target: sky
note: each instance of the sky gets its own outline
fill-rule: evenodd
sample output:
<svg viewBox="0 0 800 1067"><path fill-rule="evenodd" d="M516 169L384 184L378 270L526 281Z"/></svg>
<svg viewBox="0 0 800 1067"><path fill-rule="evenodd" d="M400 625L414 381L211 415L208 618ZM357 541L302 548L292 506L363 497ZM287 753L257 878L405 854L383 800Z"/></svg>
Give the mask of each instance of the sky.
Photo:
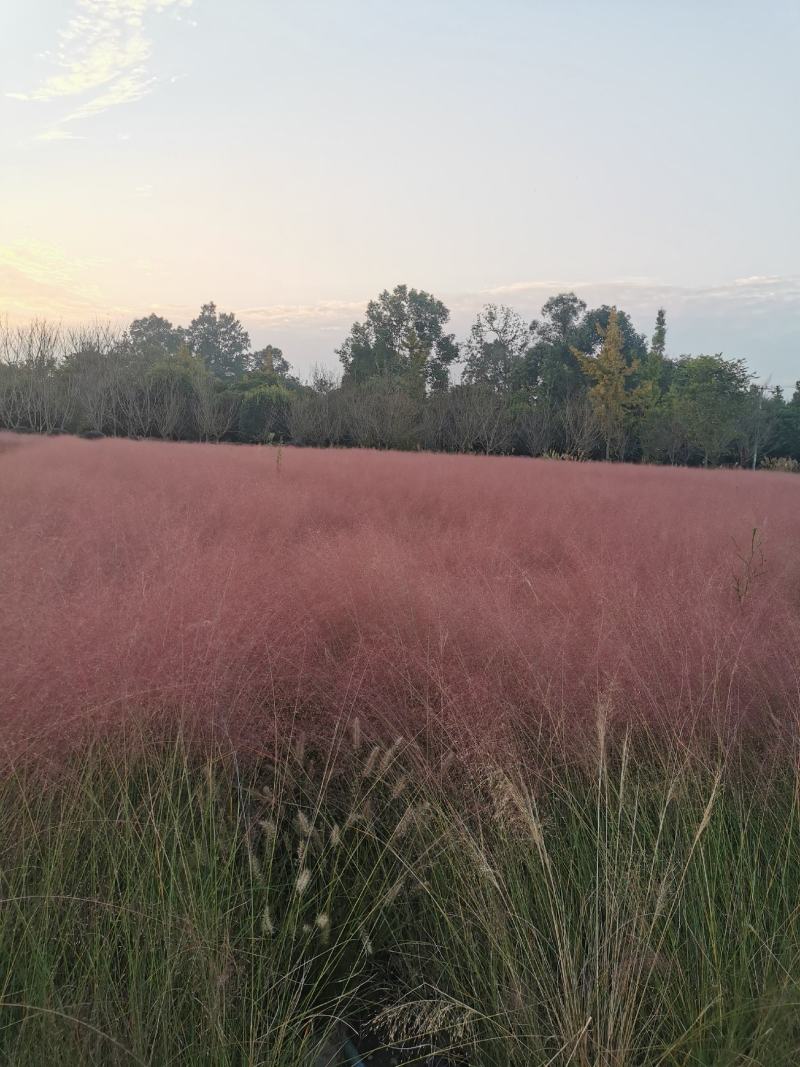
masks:
<svg viewBox="0 0 800 1067"><path fill-rule="evenodd" d="M452 310L452 328L462 337L485 302L506 303L531 318L552 293L572 289L591 305L615 302L649 335L659 306L667 308L669 354L716 352L747 360L761 380L789 386L800 376L800 9L799 0L601 0L92 0L2 0L0 10L0 314L13 321L42 316L67 322L99 318L121 323L153 311L185 324L207 300L238 313L256 344L277 343L302 377L314 364L335 365L334 351L372 296L401 282L435 293Z"/></svg>

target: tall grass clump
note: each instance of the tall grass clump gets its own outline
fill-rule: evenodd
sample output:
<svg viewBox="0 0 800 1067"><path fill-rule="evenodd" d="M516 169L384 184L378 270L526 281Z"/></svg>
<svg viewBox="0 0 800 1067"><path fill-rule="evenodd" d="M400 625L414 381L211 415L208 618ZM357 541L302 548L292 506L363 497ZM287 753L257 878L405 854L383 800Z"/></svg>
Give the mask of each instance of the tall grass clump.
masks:
<svg viewBox="0 0 800 1067"><path fill-rule="evenodd" d="M381 751L381 759L325 768L296 744L283 750L280 760L252 760L245 769L232 749L206 744L201 751L183 741L144 744L129 734L121 745L88 745L57 769L27 765L5 775L2 785L2 908L0 912L0 1060L11 1063L219 1063L307 1064L341 1030L340 1020L359 1020L377 1009L380 990L372 984L408 871L394 844L412 796L394 771L395 750Z"/></svg>
<svg viewBox="0 0 800 1067"><path fill-rule="evenodd" d="M88 745L55 767L21 762L1 780L0 1061L16 1065L213 1063L304 1067L347 1062L335 1056L348 1037L362 1050L391 1049L396 1063L480 1064L489 1067L724 1064L792 1065L799 1055L800 920L798 916L800 780L791 759L759 761L716 748L665 748L661 738L622 737L569 764L550 748L530 763L460 758L401 740L377 746L340 737L325 750L296 737L275 752L243 755L225 744L126 738L125 743Z"/></svg>

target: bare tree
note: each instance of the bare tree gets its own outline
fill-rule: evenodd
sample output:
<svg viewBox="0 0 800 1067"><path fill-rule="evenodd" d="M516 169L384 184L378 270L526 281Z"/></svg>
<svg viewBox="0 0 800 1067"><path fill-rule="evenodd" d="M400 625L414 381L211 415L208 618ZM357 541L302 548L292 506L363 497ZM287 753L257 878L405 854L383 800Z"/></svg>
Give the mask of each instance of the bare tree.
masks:
<svg viewBox="0 0 800 1067"><path fill-rule="evenodd" d="M151 379L152 395L152 424L158 436L164 439L174 438L185 417L186 400L182 381L173 375L166 374L155 376Z"/></svg>
<svg viewBox="0 0 800 1067"><path fill-rule="evenodd" d="M192 386L192 404L195 423L201 439L207 441L218 441L234 427L238 406L233 396L221 392L216 382L207 375L195 377Z"/></svg>
<svg viewBox="0 0 800 1067"><path fill-rule="evenodd" d="M421 426L421 438L423 449L435 451L448 451L452 449L453 436L451 403L449 394L444 392L431 393L424 405Z"/></svg>
<svg viewBox="0 0 800 1067"><path fill-rule="evenodd" d="M736 440L741 467L749 466L755 471L762 454L771 446L775 433L777 421L774 404L770 402L774 399L774 391L766 384L751 384L747 396L743 399L737 423Z"/></svg>
<svg viewBox="0 0 800 1067"><path fill-rule="evenodd" d="M286 420L291 440L298 444L316 446L325 446L339 443L342 436L342 408L339 393L309 393L294 396L288 409Z"/></svg>
<svg viewBox="0 0 800 1067"><path fill-rule="evenodd" d="M62 337L60 329L40 320L35 320L28 325L15 328L4 327L0 333L0 361L3 371L0 381L0 418L8 429L26 432L49 433L66 428L74 409L76 393L61 371L59 363L62 352Z"/></svg>
<svg viewBox="0 0 800 1067"><path fill-rule="evenodd" d="M372 379L360 385L341 390L344 430L354 443L363 447L400 449L410 447L414 442L420 413L418 405L402 388L391 382L381 379Z"/></svg>
<svg viewBox="0 0 800 1067"><path fill-rule="evenodd" d="M125 368L117 383L117 403L121 422L124 426L126 435L134 437L147 437L153 432L154 420L154 411L157 389L157 385L151 376L134 364Z"/></svg>
<svg viewBox="0 0 800 1067"><path fill-rule="evenodd" d="M63 372L72 382L78 400L84 428L104 432L117 432L117 406L120 381L123 371L120 349L120 334L110 326L101 323L71 331L67 338L67 351L64 359Z"/></svg>
<svg viewBox="0 0 800 1067"><path fill-rule="evenodd" d="M557 431L553 409L548 405L540 404L525 409L516 416L515 427L517 435L522 446L530 456L541 456L553 446Z"/></svg>
<svg viewBox="0 0 800 1067"><path fill-rule="evenodd" d="M457 451L480 451L486 454L508 452L513 442L513 424L506 398L487 385L464 384L455 387L450 391L452 435Z"/></svg>
<svg viewBox="0 0 800 1067"><path fill-rule="evenodd" d="M566 453L582 459L590 457L601 439L601 428L595 409L587 395L580 394L567 397L560 411Z"/></svg>

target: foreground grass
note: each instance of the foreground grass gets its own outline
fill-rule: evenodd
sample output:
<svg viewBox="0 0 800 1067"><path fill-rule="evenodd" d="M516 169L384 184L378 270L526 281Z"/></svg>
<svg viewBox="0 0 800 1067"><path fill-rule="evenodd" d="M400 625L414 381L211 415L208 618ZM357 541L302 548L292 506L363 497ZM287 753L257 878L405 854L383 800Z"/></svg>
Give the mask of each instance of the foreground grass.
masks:
<svg viewBox="0 0 800 1067"><path fill-rule="evenodd" d="M479 1065L791 1065L800 1059L800 871L798 778L788 757L766 765L687 753L675 745L619 743L578 764L539 756L527 768L485 759L468 765L403 742L376 747L361 743L357 730L326 753L310 752L297 738L278 758L242 760L220 746L112 744L87 748L53 770L29 764L4 774L0 807L0 1062L12 1064L256 1064L305 1067L328 1062L320 1053L327 1039L347 1032L401 1049L400 1062L421 1062L435 1050L452 1062Z"/></svg>

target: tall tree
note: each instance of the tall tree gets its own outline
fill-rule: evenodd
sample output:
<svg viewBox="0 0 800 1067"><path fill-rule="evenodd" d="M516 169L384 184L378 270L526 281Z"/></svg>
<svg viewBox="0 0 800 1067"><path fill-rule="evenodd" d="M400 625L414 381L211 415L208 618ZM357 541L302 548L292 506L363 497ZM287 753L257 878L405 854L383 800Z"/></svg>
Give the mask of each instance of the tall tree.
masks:
<svg viewBox="0 0 800 1067"><path fill-rule="evenodd" d="M486 385L499 392L508 393L519 386L526 351L530 342L530 330L518 314L509 307L490 303L479 312L466 345L467 356L464 373L464 383Z"/></svg>
<svg viewBox="0 0 800 1067"><path fill-rule="evenodd" d="M641 379L652 384L655 394L660 394L667 388L669 367L666 357L666 311L661 307L657 313L655 327L648 353L642 362Z"/></svg>
<svg viewBox="0 0 800 1067"><path fill-rule="evenodd" d="M587 305L573 293L562 293L548 299L541 309L541 319L531 321L530 329L533 341L525 356L525 381L529 394L544 403L561 405L571 396L586 389L579 362L574 353L574 347L580 347L581 331Z"/></svg>
<svg viewBox="0 0 800 1067"><path fill-rule="evenodd" d="M661 307L657 313L655 327L649 350L642 362L638 378L637 397L631 419L641 454L650 459L663 450L673 438L671 431L675 426L667 413L659 410L664 404L664 396L669 384L671 364L666 357L666 312Z"/></svg>
<svg viewBox="0 0 800 1067"><path fill-rule="evenodd" d="M368 304L364 321L354 324L346 340L337 352L343 366L345 383L361 383L378 376L401 384L409 394L418 399L423 397L427 388L446 388L450 366L459 353L453 333L444 333L450 313L443 303L426 292L399 284L392 292L386 290Z"/></svg>
<svg viewBox="0 0 800 1067"><path fill-rule="evenodd" d="M636 361L641 365L647 358L648 346L645 335L637 331L629 315L624 311L608 305L602 305L587 312L580 325L577 347L586 352L590 352L608 327L612 312L616 312L617 326L620 337L620 352L626 364L630 366Z"/></svg>
<svg viewBox="0 0 800 1067"><path fill-rule="evenodd" d="M211 302L202 306L200 313L190 324L186 331L185 340L193 354L202 360L213 374L223 380L231 380L239 377L247 371L250 361L250 339L248 333L232 313L218 313L215 303Z"/></svg>
<svg viewBox="0 0 800 1067"><path fill-rule="evenodd" d="M291 368L281 349L268 343L264 348L253 353L251 362L254 371L260 371L280 377L286 377L289 373Z"/></svg>
<svg viewBox="0 0 800 1067"><path fill-rule="evenodd" d="M670 391L680 418L686 427L689 445L698 452L704 466L718 462L734 441L752 377L742 360L725 360L721 354L683 357L677 361Z"/></svg>
<svg viewBox="0 0 800 1067"><path fill-rule="evenodd" d="M800 460L800 382L798 382L790 401L786 401L779 387L774 390L773 401L776 418L776 424L773 445L773 454Z"/></svg>
<svg viewBox="0 0 800 1067"><path fill-rule="evenodd" d="M626 390L626 381L638 368L638 360L629 365L623 355L623 338L620 326L620 319L616 308L610 308L607 327L598 326L598 331L603 341L598 353L593 356L582 353L575 348L575 354L587 376L594 383L590 390L590 395L605 444L605 457L608 461L613 453L621 453L625 414L632 398Z"/></svg>
<svg viewBox="0 0 800 1067"><path fill-rule="evenodd" d="M659 308L657 312L655 328L650 347L650 355L659 360L664 360L666 353L666 314L665 309Z"/></svg>
<svg viewBox="0 0 800 1067"><path fill-rule="evenodd" d="M534 320L530 328L536 331L542 340L552 343L558 342L565 343L571 340L575 330L580 326L587 309L586 303L571 292L558 294L548 299L542 307L540 320Z"/></svg>
<svg viewBox="0 0 800 1067"><path fill-rule="evenodd" d="M759 462L777 440L779 423L785 404L780 389L773 390L766 384L751 383L747 392L739 402L739 416L736 434L740 466L749 466L755 471Z"/></svg>
<svg viewBox="0 0 800 1067"><path fill-rule="evenodd" d="M184 340L185 331L180 327L176 327L164 317L152 313L148 316L135 319L129 326L127 332L129 342L139 356L151 359L162 359L167 355L175 355Z"/></svg>
<svg viewBox="0 0 800 1067"><path fill-rule="evenodd" d="M201 359L193 355L186 344L182 344L176 353L153 365L145 372L151 398L150 411L152 427L157 436L167 439L194 439L199 435L195 418L195 407L198 385L209 377L209 371Z"/></svg>

